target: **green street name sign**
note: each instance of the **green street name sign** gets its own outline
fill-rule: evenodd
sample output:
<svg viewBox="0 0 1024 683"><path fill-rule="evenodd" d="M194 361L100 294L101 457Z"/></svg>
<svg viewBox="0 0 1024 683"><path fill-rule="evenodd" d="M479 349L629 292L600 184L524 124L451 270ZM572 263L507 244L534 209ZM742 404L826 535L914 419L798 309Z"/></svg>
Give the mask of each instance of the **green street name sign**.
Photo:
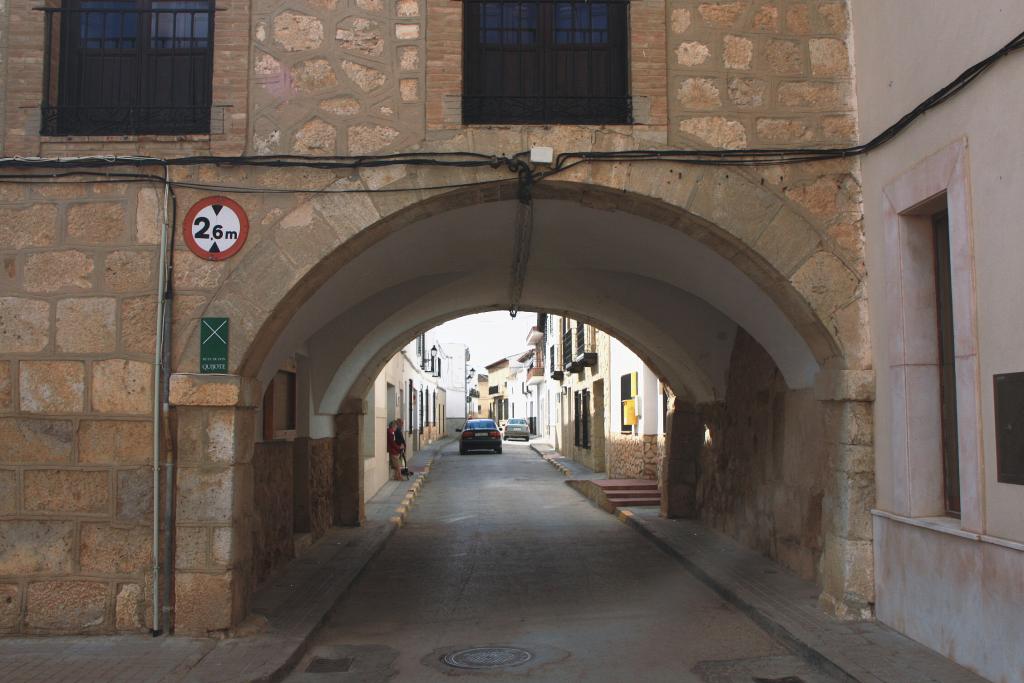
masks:
<svg viewBox="0 0 1024 683"><path fill-rule="evenodd" d="M218 317L201 318L200 333L200 373L228 373L228 339L229 323L228 318Z"/></svg>

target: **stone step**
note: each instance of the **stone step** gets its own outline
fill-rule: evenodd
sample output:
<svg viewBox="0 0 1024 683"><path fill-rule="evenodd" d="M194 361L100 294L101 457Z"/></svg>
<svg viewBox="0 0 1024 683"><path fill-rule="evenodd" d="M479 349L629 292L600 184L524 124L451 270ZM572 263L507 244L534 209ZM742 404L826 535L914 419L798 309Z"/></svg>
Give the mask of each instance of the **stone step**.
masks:
<svg viewBox="0 0 1024 683"><path fill-rule="evenodd" d="M621 480L592 480L595 485L606 491L623 489L634 490L657 490L657 482L649 480L632 480L625 479Z"/></svg>
<svg viewBox="0 0 1024 683"><path fill-rule="evenodd" d="M644 490L625 489L604 492L606 496L610 501L615 501L624 498L651 498L660 500L660 493L656 490Z"/></svg>
<svg viewBox="0 0 1024 683"><path fill-rule="evenodd" d="M618 500L609 500L616 508L620 507L647 506L660 506L660 497L655 499L644 497L646 498L630 498Z"/></svg>

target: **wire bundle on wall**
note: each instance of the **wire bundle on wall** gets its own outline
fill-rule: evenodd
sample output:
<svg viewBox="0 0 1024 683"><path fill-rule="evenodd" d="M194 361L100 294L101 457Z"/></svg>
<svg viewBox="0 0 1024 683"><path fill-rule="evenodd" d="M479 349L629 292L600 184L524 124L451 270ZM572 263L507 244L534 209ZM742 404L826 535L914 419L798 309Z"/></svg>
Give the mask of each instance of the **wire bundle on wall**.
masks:
<svg viewBox="0 0 1024 683"><path fill-rule="evenodd" d="M527 151L507 157L474 152L406 152L382 155L317 157L293 155L254 156L193 156L168 159L143 156L93 156L69 158L46 158L12 157L0 159L0 169L76 169L49 174L0 174L0 182L76 182L80 183L165 182L165 178L155 174L79 170L118 167L184 166L215 165L230 167L308 168L332 170L353 170L399 165L417 167L506 169L511 174L520 175ZM560 153L549 170L530 169L533 182L541 181L583 163L614 162L664 162L709 166L759 166L800 163L859 156L868 153L890 141L924 114L957 94L1004 57L1024 47L1023 31L993 54L973 65L870 141L849 147L722 150L672 149L618 151L614 152L572 151ZM239 193L298 193L319 194L374 193L454 189L491 184L502 180L496 179L425 187L379 188L258 188L171 180L173 187Z"/></svg>

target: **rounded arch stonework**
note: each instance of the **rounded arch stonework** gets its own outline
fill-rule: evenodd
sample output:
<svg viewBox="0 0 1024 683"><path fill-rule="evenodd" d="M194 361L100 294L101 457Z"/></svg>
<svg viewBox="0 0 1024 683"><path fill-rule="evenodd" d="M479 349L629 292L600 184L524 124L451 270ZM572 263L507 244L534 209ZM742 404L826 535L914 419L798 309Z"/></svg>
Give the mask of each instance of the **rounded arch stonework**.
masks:
<svg viewBox="0 0 1024 683"><path fill-rule="evenodd" d="M726 258L765 291L793 323L822 365L858 370L871 368L863 285L864 273L856 160L845 160L747 169L636 162L596 162L577 166L535 186L535 198L559 198L636 215L675 228ZM417 221L461 207L513 199L518 188L505 171L489 169L410 168L397 166L368 169L345 175L314 169L250 169L233 171L255 186L315 190L357 190L351 194L241 195L237 197L254 217L250 243L240 256L224 264L196 263L181 251L177 257L174 371L194 372L198 364L197 319L202 315L226 315L232 318L231 371L254 374L271 341L302 302L344 264L380 240ZM469 151L491 154L515 154L530 145L544 144L581 151L615 151L653 147L623 133L572 127L546 129L466 131L422 151ZM492 180L491 184L452 190L422 189ZM201 193L193 190L180 192L181 206L189 206ZM180 172L192 180L204 180L203 169ZM413 188L408 191L372 194L358 190Z"/></svg>

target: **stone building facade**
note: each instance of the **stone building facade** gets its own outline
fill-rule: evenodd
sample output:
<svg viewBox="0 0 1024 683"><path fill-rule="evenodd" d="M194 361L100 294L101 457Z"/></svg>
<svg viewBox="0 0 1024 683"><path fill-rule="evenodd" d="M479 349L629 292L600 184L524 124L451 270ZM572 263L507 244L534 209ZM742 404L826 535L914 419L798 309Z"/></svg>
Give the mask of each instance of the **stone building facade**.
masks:
<svg viewBox="0 0 1024 683"><path fill-rule="evenodd" d="M333 456L329 499L334 523L358 523L366 492L363 450L373 429L368 402L382 368L409 340L447 318L509 306L558 313L598 326L621 339L671 388L662 475L667 515L698 515L820 583L822 608L842 618L869 618L876 603L876 565L890 586L893 533L873 510L877 483L891 517L893 479L876 471L875 375L888 335L881 312L887 289L866 279L864 186L874 202L902 168L896 159L862 165L859 157L754 166L652 162L623 155L570 166L532 186L534 230L525 281L510 285L519 182L503 157L544 145L564 153L829 147L859 141L866 102L882 101L885 64L852 56L872 53L874 34L896 44L876 23L890 11L869 0L634 0L629 7L630 124L462 125L464 3L447 0L298 0L288 3L218 2L211 47L211 128L203 134L44 135L40 99L48 79L44 14L23 3L0 3L3 157L148 156L141 167L118 161L64 162L60 172L25 161L0 173L0 499L0 630L21 633L116 632L150 627L155 594L177 633L229 632L245 617L254 580L280 545L255 492L274 475L258 473L274 456L258 442L257 411L265 388L283 361L306 354L310 384L298 415L317 472L328 449ZM251 218L249 239L238 255L216 262L195 257L182 239L181 217L201 198L220 195L235 199ZM1020 497L991 481L1000 502L966 530L985 550L1019 554ZM152 571L153 456L161 482L168 459L175 460L174 527L161 514L158 547L173 547L173 591ZM231 319L227 374L199 374L199 319L208 315ZM161 235L170 236L169 378L154 372ZM477 153L495 164L337 164L332 155L379 155ZM935 139L993 138L960 112L942 129L909 128L918 160ZM996 677L1014 668L986 660L986 646L958 631L949 654ZM912 633L927 632L914 605L890 611L877 612ZM929 89L970 62L937 54ZM310 486L310 516L322 527L328 495L321 484ZM1011 586L1020 555L999 555L1007 568L989 586ZM276 153L302 156L299 167L253 162ZM873 276L886 270L882 247L875 246ZM890 472L889 412L881 461ZM1006 616L998 628L1010 634L1020 617ZM986 397L984 434L995 430ZM969 45L988 45L987 25ZM472 257L491 250L486 268ZM1001 373L1018 361L1007 351ZM940 648L941 636L920 638Z"/></svg>
<svg viewBox="0 0 1024 683"><path fill-rule="evenodd" d="M18 6L7 18L7 66L5 155L144 154L165 157L210 154L371 154L405 150L513 153L537 144L587 151L684 144L732 148L759 144L770 134L775 144L838 143L850 139L852 104L845 7L836 3L709 3L644 0L632 4L630 64L635 123L628 126L465 127L458 120L462 4L448 1L310 2L287 5L232 3L219 6L213 44L213 105L219 123L208 135L40 136L37 103L43 80L42 15ZM8 450L6 477L16 502L3 527L17 550L0 558L0 572L14 598L9 628L20 633L141 628L152 582L148 558L155 287L165 192L156 178L151 184L4 185L2 213L7 341L3 344L7 425L28 447ZM240 526L257 524L247 482L254 462L255 415L263 382L291 349L275 349L278 304L326 281L332 251L374 224L401 223L500 197L418 190L392 194L249 194L244 201L253 229L243 255L224 261L201 261L187 252L178 231L174 246L170 403L175 407L179 460L176 501L182 559L175 567L175 627L182 632L227 629L244 614L252 549ZM856 161L757 171L661 172L620 162L564 173L552 197L575 197L584 186L622 190L638 198L635 213L664 222L663 203L685 208L720 228L722 237L686 230L729 255L741 245L762 260L748 269L768 287L779 272L791 288L777 298L805 302L801 316L818 357L851 357L850 371L870 367L858 324L862 304ZM350 172L200 165L168 168L174 183L231 187L372 189L506 178L501 169L435 170L399 166ZM198 376L197 325L204 314L230 317L233 380ZM310 450L329 437L337 451L348 428L365 419L361 401L353 396L328 417L311 416ZM45 592L80 590L83 610L48 622ZM131 558L98 572L88 561L88 538L104 532L113 555ZM122 447L93 461L88 438L100 421ZM209 191L178 185L174 199L181 213ZM847 557L860 541L850 537L835 551ZM334 520L353 519L335 499ZM80 491L70 502L60 492Z"/></svg>

